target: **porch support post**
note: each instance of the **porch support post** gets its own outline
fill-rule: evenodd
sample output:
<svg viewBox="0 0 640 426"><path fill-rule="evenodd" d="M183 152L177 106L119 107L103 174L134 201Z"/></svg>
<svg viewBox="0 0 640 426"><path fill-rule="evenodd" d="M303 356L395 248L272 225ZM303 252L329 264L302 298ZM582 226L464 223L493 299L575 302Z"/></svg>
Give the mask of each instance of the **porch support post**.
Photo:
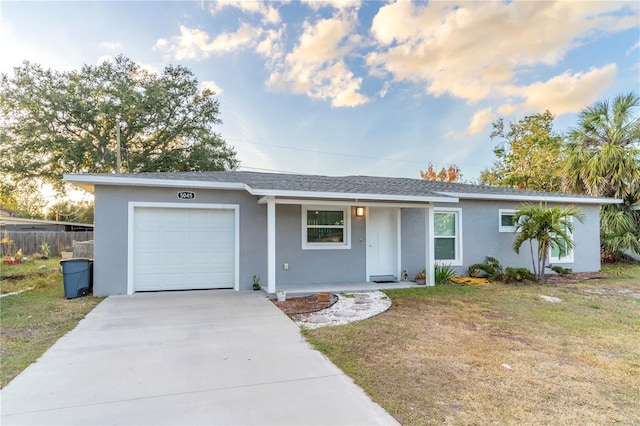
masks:
<svg viewBox="0 0 640 426"><path fill-rule="evenodd" d="M275 199L270 196L267 200L267 279L267 285L268 293L275 293L276 289L276 208Z"/></svg>
<svg viewBox="0 0 640 426"><path fill-rule="evenodd" d="M431 203L426 209L426 230L425 234L426 238L426 259L425 263L426 267L426 284L429 286L434 286L435 284L434 274L435 258L434 233L434 207Z"/></svg>

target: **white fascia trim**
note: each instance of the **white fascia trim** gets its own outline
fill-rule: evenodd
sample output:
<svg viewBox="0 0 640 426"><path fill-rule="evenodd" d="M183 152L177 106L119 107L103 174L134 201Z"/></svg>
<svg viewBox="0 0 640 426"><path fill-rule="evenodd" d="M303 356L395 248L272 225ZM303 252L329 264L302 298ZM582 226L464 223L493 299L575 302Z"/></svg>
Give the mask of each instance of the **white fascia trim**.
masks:
<svg viewBox="0 0 640 426"><path fill-rule="evenodd" d="M386 207L409 208L423 208L427 205L431 205L433 203L406 203L408 202L400 203L395 203L391 202L387 203L356 200L346 201L324 200L310 200L299 198L296 199L292 198L280 198L266 197L266 196L259 199L257 204L266 204L268 200L272 199L275 204L303 205L316 206L324 206L328 205L335 206L351 206L374 207Z"/></svg>
<svg viewBox="0 0 640 426"><path fill-rule="evenodd" d="M300 198L326 198L340 200L358 200L358 202L366 202L367 200L376 201L418 202L425 203L433 202L454 203L458 202L457 198L445 195L442 197L415 196L384 194L350 193L334 192L293 191L285 190L267 190L263 189L255 190L248 190L253 195L262 196L266 196ZM285 200L277 200L278 203Z"/></svg>
<svg viewBox="0 0 640 426"><path fill-rule="evenodd" d="M92 187L97 184L104 185L127 186L164 187L189 188L216 189L237 190L245 190L251 193L251 189L246 184L229 182L186 180L149 178L134 178L118 176L103 176L81 175L64 175L64 180L80 187Z"/></svg>
<svg viewBox="0 0 640 426"><path fill-rule="evenodd" d="M559 197L535 195L528 196L526 195L489 194L464 193L446 192L438 191L439 194L455 197L462 199L500 200L505 201L539 201L552 203L565 204L569 203L574 204L618 204L623 203L624 200L612 198L592 198L570 197Z"/></svg>

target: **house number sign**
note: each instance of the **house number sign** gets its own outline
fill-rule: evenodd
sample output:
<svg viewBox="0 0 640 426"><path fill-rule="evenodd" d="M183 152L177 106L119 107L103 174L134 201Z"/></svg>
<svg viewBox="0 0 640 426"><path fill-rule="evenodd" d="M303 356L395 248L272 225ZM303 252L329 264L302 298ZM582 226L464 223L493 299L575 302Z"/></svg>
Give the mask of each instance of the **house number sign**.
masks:
<svg viewBox="0 0 640 426"><path fill-rule="evenodd" d="M196 196L195 192L185 191L180 191L178 192L177 193L177 198L183 200L191 200L196 198Z"/></svg>

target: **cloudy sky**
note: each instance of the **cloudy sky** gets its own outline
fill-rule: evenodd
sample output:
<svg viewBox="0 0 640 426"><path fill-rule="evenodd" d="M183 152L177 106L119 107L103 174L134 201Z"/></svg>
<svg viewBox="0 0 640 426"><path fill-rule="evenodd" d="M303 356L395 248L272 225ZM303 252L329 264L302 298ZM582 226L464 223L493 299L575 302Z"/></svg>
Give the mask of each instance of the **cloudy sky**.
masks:
<svg viewBox="0 0 640 426"><path fill-rule="evenodd" d="M512 121L546 109L558 115L556 129L562 131L575 124L576 115L583 107L623 92L640 91L640 2L588 1L431 1L427 2L303 1L278 2L236 1L198 2L115 1L111 2L34 2L0 1L0 72L9 73L25 59L58 70L79 68L83 63L95 64L121 53L152 70L161 70L167 64L182 64L193 70L203 87L213 88L219 97L223 124L216 128L237 152L243 169L335 175L360 174L417 178L429 161L439 168L455 162L462 170L465 179L473 179L493 161L494 142L490 141L491 123L500 116Z"/></svg>

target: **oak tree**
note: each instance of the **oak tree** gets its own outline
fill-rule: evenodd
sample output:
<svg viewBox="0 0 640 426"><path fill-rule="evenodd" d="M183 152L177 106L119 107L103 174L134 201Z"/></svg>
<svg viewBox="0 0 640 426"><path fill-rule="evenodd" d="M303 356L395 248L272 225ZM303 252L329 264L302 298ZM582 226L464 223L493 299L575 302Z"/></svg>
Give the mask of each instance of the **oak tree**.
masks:
<svg viewBox="0 0 640 426"><path fill-rule="evenodd" d="M78 71L54 71L29 62L15 68L13 75L1 74L0 83L0 177L7 186L12 187L34 179L53 184L58 190L64 187L62 176L66 173L112 173L117 171L118 152L122 161L121 172L160 172L228 170L238 167L235 152L214 129L219 123L219 103L210 89L200 90L198 81L190 70L182 66L168 66L159 74L149 72L124 56L119 56L113 61L106 61L97 66L85 65ZM120 134L120 152L117 148L118 129Z"/></svg>

